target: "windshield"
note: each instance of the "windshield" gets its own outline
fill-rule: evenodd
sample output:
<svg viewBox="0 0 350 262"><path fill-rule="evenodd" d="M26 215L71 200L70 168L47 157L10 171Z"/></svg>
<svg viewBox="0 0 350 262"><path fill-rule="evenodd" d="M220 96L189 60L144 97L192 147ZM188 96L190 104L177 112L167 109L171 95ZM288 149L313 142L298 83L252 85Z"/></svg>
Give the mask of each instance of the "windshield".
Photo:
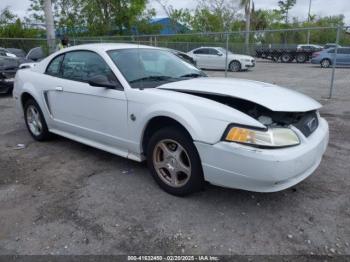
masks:
<svg viewBox="0 0 350 262"><path fill-rule="evenodd" d="M204 73L192 65L184 61L168 51L156 49L138 48L133 48L129 49L122 49L107 51L112 60L129 83L132 88L152 88L169 82L180 81L192 78L205 76Z"/></svg>

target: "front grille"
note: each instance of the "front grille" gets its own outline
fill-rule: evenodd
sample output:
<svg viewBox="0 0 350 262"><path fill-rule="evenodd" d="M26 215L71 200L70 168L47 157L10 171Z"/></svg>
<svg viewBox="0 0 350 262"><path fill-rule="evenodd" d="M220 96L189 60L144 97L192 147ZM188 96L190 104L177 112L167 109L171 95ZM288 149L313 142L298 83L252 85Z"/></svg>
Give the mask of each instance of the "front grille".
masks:
<svg viewBox="0 0 350 262"><path fill-rule="evenodd" d="M305 136L306 137L310 136L318 127L319 124L317 115L316 111L310 111L312 112L308 112L303 115L298 122L293 124L296 128L300 130Z"/></svg>

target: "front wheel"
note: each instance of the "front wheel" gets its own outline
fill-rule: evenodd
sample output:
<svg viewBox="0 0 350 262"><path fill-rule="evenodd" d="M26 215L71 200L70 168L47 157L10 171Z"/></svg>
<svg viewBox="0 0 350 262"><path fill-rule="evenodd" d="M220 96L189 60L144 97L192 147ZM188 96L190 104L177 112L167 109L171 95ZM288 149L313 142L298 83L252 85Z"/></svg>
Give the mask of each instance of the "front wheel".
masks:
<svg viewBox="0 0 350 262"><path fill-rule="evenodd" d="M324 68L329 68L331 64L330 60L326 59L325 59L321 61L321 67Z"/></svg>
<svg viewBox="0 0 350 262"><path fill-rule="evenodd" d="M171 194L179 196L184 196L202 189L204 183L203 174L200 158L191 138L184 130L176 127L168 127L160 130L154 134L151 138L147 148L147 160L148 166L156 182L162 189Z"/></svg>
<svg viewBox="0 0 350 262"><path fill-rule="evenodd" d="M235 72L237 72L241 70L241 63L238 61L232 61L229 65L229 67L230 71Z"/></svg>

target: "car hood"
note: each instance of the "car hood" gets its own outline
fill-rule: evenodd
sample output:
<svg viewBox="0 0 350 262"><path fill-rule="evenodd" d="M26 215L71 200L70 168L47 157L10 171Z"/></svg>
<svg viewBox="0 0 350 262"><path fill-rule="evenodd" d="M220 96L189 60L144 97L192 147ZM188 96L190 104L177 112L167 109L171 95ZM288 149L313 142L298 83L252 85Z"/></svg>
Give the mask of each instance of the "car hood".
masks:
<svg viewBox="0 0 350 262"><path fill-rule="evenodd" d="M314 110L319 108L322 106L317 101L307 96L289 89L266 83L251 80L227 78L220 78L202 77L204 78L199 78L175 82L170 83L159 86L158 89L164 89L182 92L205 94L210 94L226 96L243 99L263 106L273 111L286 112L304 112Z"/></svg>

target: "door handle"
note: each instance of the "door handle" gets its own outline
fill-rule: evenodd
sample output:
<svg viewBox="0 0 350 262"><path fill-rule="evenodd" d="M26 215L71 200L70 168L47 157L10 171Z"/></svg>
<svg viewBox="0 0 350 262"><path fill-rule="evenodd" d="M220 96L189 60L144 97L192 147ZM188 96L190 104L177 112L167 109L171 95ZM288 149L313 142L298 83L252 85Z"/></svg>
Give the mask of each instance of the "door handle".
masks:
<svg viewBox="0 0 350 262"><path fill-rule="evenodd" d="M62 91L61 92L63 91L63 87L58 86L54 88L56 89L54 90L58 91Z"/></svg>

